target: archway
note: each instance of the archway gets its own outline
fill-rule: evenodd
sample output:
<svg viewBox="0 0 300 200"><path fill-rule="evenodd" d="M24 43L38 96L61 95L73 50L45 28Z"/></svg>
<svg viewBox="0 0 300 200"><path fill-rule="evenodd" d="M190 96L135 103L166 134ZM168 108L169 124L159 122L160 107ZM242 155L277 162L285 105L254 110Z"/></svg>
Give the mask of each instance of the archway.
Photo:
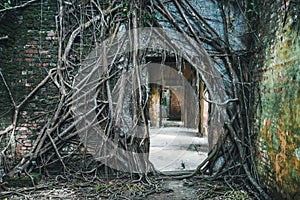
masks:
<svg viewBox="0 0 300 200"><path fill-rule="evenodd" d="M149 159L157 170L165 172L172 171L195 170L199 164L207 157L208 151L208 142L207 135L201 132L203 126L202 122L204 114L209 115L202 110L201 106L204 102L204 98L199 98L202 94L197 83L203 87L203 82L197 78L195 69L183 59L181 63L175 63L175 58L167 57L163 65L159 57L151 58L147 58L147 70L149 93L148 103L149 117L150 149Z"/></svg>
<svg viewBox="0 0 300 200"><path fill-rule="evenodd" d="M241 51L236 50L232 42L230 35L227 31L232 28L231 23L240 22L237 18L233 17L229 14L233 12L226 12L226 10L230 11L231 8L227 9L223 7L227 7L224 2L218 3L219 7L218 9L222 10L222 17L224 25L224 30L220 32L222 36L224 32L225 37L220 37L220 35L199 15L188 2L174 1L173 7L172 5L167 7L161 2L155 5L155 10L160 12L159 13L163 16L168 19L162 22L164 27L170 27L176 29L185 34L185 36L189 36L193 35L198 45L202 41L206 41L206 45L210 46L206 49L213 50L211 55L215 55L218 57L222 57L224 65L220 70L224 70L225 69L231 72L226 72L225 74L231 73L228 81L232 88L233 89L227 92L232 92L236 93L231 97L238 101L238 103L233 103L234 108L237 112L230 113L230 117L227 118L225 112L223 112L224 115L217 113L212 121L218 123L223 126L216 126L218 129L212 130L212 132L217 134L216 130L224 130L223 128L224 125L226 130L225 135L221 143L216 150L212 152L209 161L213 165L218 158L225 156L225 159L229 158L230 162L226 162L227 166L232 167L235 169L245 170L249 179L253 182L252 177L248 174L254 174L254 184L258 177L253 173L251 169L247 168L248 167L252 167L251 163L253 162L252 149L251 145L252 137L250 133L242 131L244 127L250 126L248 122L244 122L243 118L242 118L245 113L243 113L248 107L248 105L244 105L248 99L244 96L238 94L237 89L239 85L238 81L243 81L239 78L248 77L247 73L244 77L242 69L240 72L241 74L238 78L234 75L234 71L232 68L231 63L237 63L233 60L241 57L236 55L241 53L244 54L244 50L248 48L240 48ZM50 120L54 122L47 127L45 127L45 130L51 130L46 134L49 134L49 132L53 133L57 130L55 126L59 127L64 122L59 120L60 113L69 114L69 110L66 111L64 105L69 106L72 98L68 99L67 103L65 105L66 93L67 93L64 87L70 87L73 93L73 88L70 83L70 79L66 78L69 74L68 69L73 67L76 63L72 65L71 60L76 60L76 58L71 58L74 54L70 53L74 41L79 41L78 35L87 35L85 34L81 34L83 30L85 30L89 28L91 24L95 25L94 23L95 21L96 25L101 18L101 25L98 26L103 26L103 24L112 24L112 26L107 28L102 29L99 32L100 38L106 37L106 33L114 35L118 32L120 33L129 27L137 27L142 24L136 21L141 19L141 17L138 18L137 10L141 10L142 6L138 9L136 8L136 4L132 3L131 6L131 11L127 12L128 5L124 4L120 10L127 13L117 14L122 16L127 14L128 20L126 19L114 26L113 23L107 23L107 21L112 22L110 20L115 18L110 17L111 12L101 12L102 15L97 16L92 13L92 15L87 14L87 18L86 23L82 24L82 22L86 20L80 20L81 24L77 27L73 26L74 30L71 34L67 33L65 36L70 36L67 44L63 43L64 39L59 41L59 51L63 50L65 52L59 54L59 58L57 70L55 69L51 70L47 79L51 79L55 75L54 83L61 87L60 94L61 99L57 110L52 120ZM96 81L103 83L104 82L102 89L105 88L107 93L103 92L103 96L110 97L110 89L112 80L111 76L118 72L119 68L115 68L110 66L107 66L105 62L113 63L114 58L110 59L103 58L107 56L106 52L108 52L108 56L114 57L113 52L117 54L125 49L120 50L118 47L114 47L113 51L111 51L104 48L102 52L97 52L95 56L103 55L102 59L96 60L97 63L91 63L104 68L99 71L93 71L98 75L102 77ZM201 49L200 47L200 51L194 50L198 48L193 45L194 41L188 43L188 39L183 41L178 41L178 37L177 40L171 46L176 48L169 48L168 50L175 52L175 54L181 54L183 50L187 50L182 57L183 57L195 66L197 66L197 56L202 55ZM107 129L108 131L104 133L112 137L113 133L108 130L112 130L112 128L116 128L117 131L113 132L117 134L119 130L118 124L119 126L118 115L119 114L118 109L113 109L115 102L108 98L101 102L101 103L109 105L108 111L100 114L104 114L103 118L108 124ZM93 121L97 118L98 120L98 116L95 118L92 114L90 117L89 113L85 113L81 116L80 109L73 109L79 111L79 116L75 121L73 125L79 121L79 125L78 130L80 132L84 130L86 135L89 133L90 127L94 127ZM139 47L135 44L134 45L130 44L133 48L133 53L129 53L125 57L132 65L128 65L120 69L126 70L134 68L141 63L139 59L144 57L136 51ZM213 106L214 111L219 109L223 111L222 107L229 102L226 98L222 99L218 98L221 95L216 95L212 93L209 94L213 95L210 101ZM209 72L214 79L218 73L215 74L208 70L201 71L202 67L196 67L198 72L197 74L200 76L209 84L208 89L211 92L216 91L220 88L213 87L210 81L208 76L205 77L205 73ZM95 144L96 142L91 140L96 138L101 140L103 136L102 134L97 135L95 133L95 138L91 137L89 138L85 136L83 137L82 141L85 144ZM137 144L143 144L139 146L147 146L147 140L140 139L141 143L136 142L129 145L135 150L141 150L141 148L137 148ZM89 86L95 86L87 80L95 78L95 76L84 72L88 72L88 70L79 71L84 73L83 74L87 76L83 83L91 84ZM64 38L63 31L64 29L63 24L64 23L60 23L60 26L58 35L60 39ZM98 33L95 33L90 41L94 41L88 44L93 44L99 41L103 41L100 39L98 40ZM93 109L95 107L89 107L91 102L90 103L88 98L88 103L85 105L79 104L78 107L84 107L89 109ZM135 42L138 42L137 34L135 31L131 35L130 40L131 38ZM176 7L178 11L175 16L167 11L171 8L172 10ZM125 164L124 168L130 169L132 163L121 162L119 158L120 164L126 163ZM144 166L135 168L131 171L140 173L145 171L138 170ZM78 93L77 89L82 89L75 84L74 93L75 97ZM90 146L91 147L91 151L95 151L97 154L98 149L93 147L88 145L88 150ZM137 83L138 93L141 94L140 84ZM16 111L15 124L18 114L19 106L17 106ZM179 48L183 43L188 45L182 49ZM99 158L110 156L105 152L104 156L100 155ZM52 134L56 136L60 139L62 134ZM63 22L63 15L59 15L60 21ZM236 167L236 160L238 160L238 164L243 167ZM87 118L87 120L82 123L81 118ZM108 144L109 148L115 148L115 146ZM184 4L187 9L183 11L182 7ZM136 74L138 74L136 69L131 70ZM98 131L96 127L92 132L93 133ZM80 36L80 41L84 40L83 36ZM116 119L116 126L112 126L112 125ZM117 59L117 62L122 62L122 59ZM80 56L84 52L80 49ZM96 146L103 146L101 142L101 144L96 144ZM102 107L95 110L101 111ZM107 42L111 44L111 41L114 42L112 38L112 40ZM211 142L214 143L214 136ZM119 138L112 138L116 141ZM89 96L93 100L93 95ZM221 122L226 120L226 124ZM246 156L249 152L251 156ZM116 114L112 111L117 110ZM89 66L82 66L87 68L91 66ZM238 62L239 67L242 65ZM78 78L82 77L82 73ZM91 87L91 91L97 91L92 89ZM225 116L225 120L221 118ZM12 136L12 139L9 141L14 141ZM33 154L36 156L41 154ZM122 156L123 161L126 160ZM62 70L65 76L62 75ZM19 164L24 166L24 163ZM88 90L83 89L84 92ZM99 121L103 120L101 117ZM144 118L141 120L145 122ZM51 144L49 141L47 145ZM120 8L119 5L116 9ZM230 145L226 142L229 141ZM61 159L60 155L57 156ZM93 8L91 12L94 12ZM230 22L230 25L226 23ZM161 35L155 35L158 37ZM197 51L196 55L194 51ZM196 56L196 62L194 59ZM244 85L240 86L244 88ZM32 96L33 93L28 96ZM78 113L75 112L75 116ZM132 156L136 158L134 154ZM146 17L150 16L144 15ZM105 19L110 19L106 21ZM211 68L212 70L216 68ZM39 146L43 145L41 143ZM62 9L62 6L59 7ZM200 25L197 24L200 22ZM222 92L219 93L222 95ZM93 16L92 18L89 16ZM219 17L217 21L220 19ZM252 40L250 39L248 42ZM75 47L73 50L75 51ZM101 129L99 132L101 133ZM94 31L95 29L91 30Z"/></svg>
<svg viewBox="0 0 300 200"><path fill-rule="evenodd" d="M135 172L144 172L150 170L148 160L149 143L145 144L145 149L140 153L125 150L135 148L133 143L127 143L125 139L123 144L115 143L112 141L119 141L118 132L114 132L112 140L106 137L114 127L121 131L121 129L130 131L131 138L136 138L140 142L145 142L148 134L148 125L146 120L145 113L138 111L143 102L141 86L151 83L162 85L170 86L181 82L184 89L181 96L190 96L183 99L184 123L186 127L198 127L198 124L194 122L199 118L197 107L199 103L198 98L193 91L200 87L194 89L184 75L189 73L193 70L172 70L172 67L167 68L160 64L151 64L150 77L150 81L145 77L143 72L145 67L136 63L137 59L132 59L134 68L123 67L121 65L116 84L103 87L107 92L102 92L104 100L98 100L109 106L108 116L103 115L103 121L108 119L108 125L103 126L99 126L97 115L98 104L95 105L95 94L99 94L99 84L110 68L108 64L117 62L124 63L124 53L136 53L144 49L146 55L155 52L163 56L168 52L176 57L176 63L179 64L181 59L187 61L194 69L193 75L197 81L193 84L197 85L200 78L205 84L210 94L211 100L215 102L225 102L226 96L221 75L208 56L203 47L195 45L190 38L175 32L168 32L162 29L149 29L145 28L126 32L112 42L108 39L88 56L81 70L75 80L74 88L78 91L73 96L74 101L73 105L74 111L79 121L77 125L77 130L84 130L80 134L82 140L95 156L99 160L106 158L108 153L115 152L107 162L109 166L121 170ZM209 130L209 142L210 150L216 142L223 129L224 123L224 118L226 118L226 107L221 104L212 104L211 109L211 117ZM125 109L131 98L131 94L136 100L138 104L132 108L135 112L128 113L129 109ZM130 39L135 33L139 33L135 36L139 41L138 46L130 44ZM131 120L129 116L133 113L137 116ZM106 89L111 87L114 88L112 93ZM164 49L164 51L157 50L157 46ZM103 145L107 147L103 152ZM103 55L103 51L108 52Z"/></svg>

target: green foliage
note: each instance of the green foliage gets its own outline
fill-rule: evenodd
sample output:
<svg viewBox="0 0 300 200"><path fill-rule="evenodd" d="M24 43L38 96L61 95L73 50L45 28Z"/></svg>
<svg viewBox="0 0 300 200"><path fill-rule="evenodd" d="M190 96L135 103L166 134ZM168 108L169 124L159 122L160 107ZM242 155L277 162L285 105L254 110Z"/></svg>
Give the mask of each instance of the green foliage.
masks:
<svg viewBox="0 0 300 200"><path fill-rule="evenodd" d="M257 6L253 1L251 2L250 3L250 8L246 11L249 13L253 13L257 14L258 13L257 10Z"/></svg>
<svg viewBox="0 0 300 200"><path fill-rule="evenodd" d="M11 187L31 187L37 184L41 181L42 177L43 176L39 173L31 173L30 176L25 175L18 177L20 176L12 177L8 177L4 178L4 182L6 183L6 186Z"/></svg>
<svg viewBox="0 0 300 200"><path fill-rule="evenodd" d="M11 6L11 0L8 0L4 2L0 5L4 8L10 8Z"/></svg>
<svg viewBox="0 0 300 200"><path fill-rule="evenodd" d="M126 1L124 1L122 5L119 6L119 11L121 12L121 16L124 17L126 17L128 14L128 2Z"/></svg>
<svg viewBox="0 0 300 200"><path fill-rule="evenodd" d="M49 101L47 99L42 98L39 100L41 103L48 104L49 104Z"/></svg>
<svg viewBox="0 0 300 200"><path fill-rule="evenodd" d="M142 27L146 27L147 26L147 22L150 22L151 24L158 19L158 16L156 12L155 12L151 14L146 13L143 19L142 26Z"/></svg>

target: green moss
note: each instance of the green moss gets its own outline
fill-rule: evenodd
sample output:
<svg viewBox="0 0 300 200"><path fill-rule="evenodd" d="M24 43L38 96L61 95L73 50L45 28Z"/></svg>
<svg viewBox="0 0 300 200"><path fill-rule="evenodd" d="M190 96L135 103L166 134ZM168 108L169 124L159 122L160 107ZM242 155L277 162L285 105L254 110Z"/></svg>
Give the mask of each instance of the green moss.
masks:
<svg viewBox="0 0 300 200"><path fill-rule="evenodd" d="M274 132L273 134L272 132L272 139L273 137L272 144L273 144L272 147L276 150L278 151L279 149L279 142L277 137Z"/></svg>
<svg viewBox="0 0 300 200"><path fill-rule="evenodd" d="M265 67L266 71L263 75L263 79L261 82L261 97L262 103L261 124L262 124L260 133L261 141L259 144L260 149L264 151L267 157L267 163L259 161L258 166L259 172L262 177L270 181L268 185L277 192L281 193L284 198L292 198L296 193L300 184L300 157L298 149L300 145L300 68L300 41L296 31L290 28L288 23L283 33L277 33L277 37L274 41L273 46L270 46L268 54L265 61ZM272 177L265 177L270 175Z"/></svg>
<svg viewBox="0 0 300 200"><path fill-rule="evenodd" d="M37 184L41 181L42 177L41 174L37 173L31 173L30 176L12 177L8 177L4 179L4 183L5 181L6 183L5 185L9 187L31 187Z"/></svg>

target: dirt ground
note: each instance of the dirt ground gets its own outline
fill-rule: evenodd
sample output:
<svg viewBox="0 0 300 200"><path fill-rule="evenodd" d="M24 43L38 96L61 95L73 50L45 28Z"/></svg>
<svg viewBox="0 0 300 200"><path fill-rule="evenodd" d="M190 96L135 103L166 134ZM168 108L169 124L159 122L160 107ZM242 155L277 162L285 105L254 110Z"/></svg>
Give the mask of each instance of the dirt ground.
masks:
<svg viewBox="0 0 300 200"><path fill-rule="evenodd" d="M158 200L162 199L163 200L196 200L200 198L198 198L197 189L192 185L188 185L190 184L183 181L177 180L173 180L171 181L165 181L164 183L164 187L169 189L169 192L167 189L166 192L159 193L155 193L151 195L150 195L145 199L150 200L156 199Z"/></svg>
<svg viewBox="0 0 300 200"><path fill-rule="evenodd" d="M193 179L174 180L169 177L161 178L155 177L157 178L150 177L149 182L139 181L132 181L132 179L117 179L104 181L102 180L98 180L94 182L88 181L65 180L63 177L58 176L53 179L48 179L42 180L39 184L34 187L30 187L2 188L0 195L0 199L7 200L53 200L64 199L62 200L93 199L109 199L146 200L151 200L155 199L160 200L186 200L209 199L219 200L220 199L251 199L249 195L242 190L235 190L219 182L210 182Z"/></svg>
<svg viewBox="0 0 300 200"><path fill-rule="evenodd" d="M197 190L193 187L185 185L183 181L177 180L166 180L154 181L153 185L146 184L141 182L134 182L126 180L117 180L94 184L92 183L79 182L75 183L65 182L53 182L44 181L34 187L26 187L6 188L6 190L2 190L0 194L0 199L7 200L30 200L35 200L62 199L66 200L85 199L147 199L151 200L154 199L197 199Z"/></svg>
<svg viewBox="0 0 300 200"><path fill-rule="evenodd" d="M242 190L234 190L222 183L218 182L210 182L204 181L198 178L186 179L173 179L170 174L174 173L185 174L190 173L207 157L207 138L202 138L196 137L196 130L179 127L168 127L161 129L151 129L150 135L151 141L150 161L154 164L155 168L161 172L168 173L168 175L161 175L149 176L149 178L138 181L134 177L112 178L108 178L88 177L84 177L80 175L72 177L67 177L62 175L58 175L50 177L43 177L42 181L34 187L22 186L24 187L6 187L5 184L0 187L0 199L7 200L50 200L62 199L66 200L89 199L108 199L147 200L186 200L209 199L251 199L247 193ZM184 162L185 168L180 164Z"/></svg>

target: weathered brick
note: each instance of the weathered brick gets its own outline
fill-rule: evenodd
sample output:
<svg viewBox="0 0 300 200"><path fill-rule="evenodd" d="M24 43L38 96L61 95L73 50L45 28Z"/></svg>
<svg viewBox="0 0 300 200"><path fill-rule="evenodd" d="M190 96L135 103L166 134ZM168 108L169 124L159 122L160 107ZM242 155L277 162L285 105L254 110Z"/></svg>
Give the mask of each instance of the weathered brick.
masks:
<svg viewBox="0 0 300 200"><path fill-rule="evenodd" d="M38 50L36 49L28 49L24 51L29 54L34 54L38 53Z"/></svg>
<svg viewBox="0 0 300 200"><path fill-rule="evenodd" d="M32 146L31 142L25 142L24 145L26 147L31 147Z"/></svg>
<svg viewBox="0 0 300 200"><path fill-rule="evenodd" d="M57 40L56 25L54 16L57 10L55 2L46 0L41 4L33 4L27 8L19 11L17 13L22 15L22 20L10 13L8 13L0 19L0 30L5 30L15 41L10 42L8 45L0 43L1 58L0 61L0 68L5 69L5 73L8 72L5 76L12 92L13 96L17 99L23 99L32 89L32 87L40 82L45 74L37 67L43 67L56 66L57 52L57 43L53 40ZM40 97L36 99L31 99L30 102L22 107L18 124L21 128L17 130L16 135L17 142L16 151L17 155L21 157L25 155L32 147L32 141L28 139L29 137L36 138L37 131L46 123L39 118L33 118L42 113L32 114L38 110L48 111L44 104L40 105L39 99L51 96L51 86L47 85L47 88L44 92L38 91L42 93ZM12 114L8 111L11 109L10 97L5 93L6 89L2 87L0 79L0 95L2 95L0 110L0 114L7 113ZM2 22L9 22L9 29L5 28L6 24ZM41 9L43 9L43 15L41 15ZM9 118L7 114L4 118ZM43 23L40 23L42 19Z"/></svg>
<svg viewBox="0 0 300 200"><path fill-rule="evenodd" d="M25 61L28 62L35 62L37 60L34 58L25 58Z"/></svg>
<svg viewBox="0 0 300 200"><path fill-rule="evenodd" d="M28 41L27 44L30 45L37 45L38 43L38 41Z"/></svg>
<svg viewBox="0 0 300 200"><path fill-rule="evenodd" d="M19 140L17 139L22 139L21 135L16 135L16 139Z"/></svg>
<svg viewBox="0 0 300 200"><path fill-rule="evenodd" d="M47 34L48 37L54 37L56 35L53 31L49 31Z"/></svg>
<svg viewBox="0 0 300 200"><path fill-rule="evenodd" d="M24 156L29 153L29 151L27 147L26 149L22 151L22 156Z"/></svg>
<svg viewBox="0 0 300 200"><path fill-rule="evenodd" d="M25 54L25 57L28 57L30 58L34 55L32 54Z"/></svg>
<svg viewBox="0 0 300 200"><path fill-rule="evenodd" d="M51 52L48 50L40 50L39 53L42 54L49 54Z"/></svg>
<svg viewBox="0 0 300 200"><path fill-rule="evenodd" d="M25 134L23 134L18 137L22 139L28 138L27 137L27 135Z"/></svg>
<svg viewBox="0 0 300 200"><path fill-rule="evenodd" d="M27 150L27 147L23 146L22 145L21 150Z"/></svg>
<svg viewBox="0 0 300 200"><path fill-rule="evenodd" d="M20 131L28 131L28 128L26 127L18 127L17 130Z"/></svg>

